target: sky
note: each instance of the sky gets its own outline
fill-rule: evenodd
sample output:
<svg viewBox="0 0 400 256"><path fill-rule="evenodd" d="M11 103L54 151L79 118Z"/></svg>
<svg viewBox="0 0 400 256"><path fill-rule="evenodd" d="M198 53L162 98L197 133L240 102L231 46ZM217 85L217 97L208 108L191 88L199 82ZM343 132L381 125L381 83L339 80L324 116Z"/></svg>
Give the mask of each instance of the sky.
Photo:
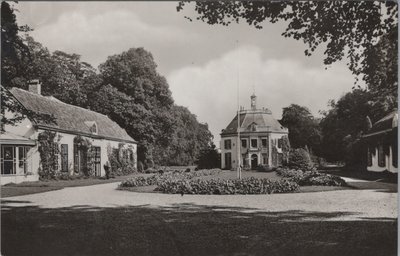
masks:
<svg viewBox="0 0 400 256"><path fill-rule="evenodd" d="M267 107L271 110L275 118L280 119L283 108L293 104L298 104L309 108L312 114L319 117L319 111L328 109L327 104L330 99L337 99L353 87L354 78L344 62L335 63L326 70L323 64L323 48L319 49L309 58L304 55L305 46L303 42L281 36L286 26L283 21L276 24L263 23L263 29L256 29L244 23L229 26L209 25L200 21L189 22L184 16L195 17L193 6L189 5L181 12L176 11L177 2L20 2L14 5L18 10L17 21L19 25L28 24L34 30L29 34L51 51L59 50L81 55L81 59L96 67L112 55L121 53L131 48L143 47L152 53L159 73L166 77L176 104L186 106L203 123L207 123L214 136L214 141L219 147L220 133L234 117L238 106L237 98L239 92L239 104L250 109L250 96L254 91L257 96L257 108Z"/></svg>

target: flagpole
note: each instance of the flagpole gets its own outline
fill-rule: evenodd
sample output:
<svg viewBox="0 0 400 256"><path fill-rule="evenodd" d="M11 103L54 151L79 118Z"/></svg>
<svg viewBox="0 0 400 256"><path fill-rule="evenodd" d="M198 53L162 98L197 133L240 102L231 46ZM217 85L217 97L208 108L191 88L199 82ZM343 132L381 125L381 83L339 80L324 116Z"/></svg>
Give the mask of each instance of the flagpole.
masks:
<svg viewBox="0 0 400 256"><path fill-rule="evenodd" d="M237 178L240 179L241 179L242 175L241 174L241 152L240 129L240 113L239 94L239 78L240 74L239 71L239 67L237 70L237 136L237 144L236 142L237 148ZM238 42L237 40L236 42Z"/></svg>

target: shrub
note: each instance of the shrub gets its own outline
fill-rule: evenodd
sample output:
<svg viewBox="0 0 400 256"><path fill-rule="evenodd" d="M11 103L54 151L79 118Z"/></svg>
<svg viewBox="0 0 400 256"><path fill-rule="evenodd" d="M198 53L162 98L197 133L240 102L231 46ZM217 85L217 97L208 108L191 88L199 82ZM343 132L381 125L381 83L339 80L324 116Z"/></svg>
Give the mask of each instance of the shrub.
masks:
<svg viewBox="0 0 400 256"><path fill-rule="evenodd" d="M181 171L166 172L162 174L158 173L149 177L144 177L140 176L132 177L120 183L119 188L129 187L147 186L154 185L158 185L160 182L168 180L189 180L196 177L213 175L218 173L221 171L218 169L213 169L209 170L203 169L205 170L201 170L194 172L189 172L189 173Z"/></svg>
<svg viewBox="0 0 400 256"><path fill-rule="evenodd" d="M307 150L300 148L296 149L293 149L289 154L289 161L288 166L291 168L296 168L308 170L312 168L313 166L309 152Z"/></svg>
<svg viewBox="0 0 400 256"><path fill-rule="evenodd" d="M321 173L317 171L303 171L299 169L298 170L292 169L278 168L276 172L279 176L290 179L291 181L295 182L301 186L345 186L346 182L340 177Z"/></svg>
<svg viewBox="0 0 400 256"><path fill-rule="evenodd" d="M175 194L263 194L297 192L300 186L294 182L285 179L274 181L267 179L260 179L251 177L243 179L222 180L218 179L204 180L197 179L191 180L164 180L159 183L155 191L160 191L164 193Z"/></svg>
<svg viewBox="0 0 400 256"><path fill-rule="evenodd" d="M258 165L256 168L257 171L266 172L270 171L274 171L276 169L273 167L268 166L270 165L265 164L263 165Z"/></svg>

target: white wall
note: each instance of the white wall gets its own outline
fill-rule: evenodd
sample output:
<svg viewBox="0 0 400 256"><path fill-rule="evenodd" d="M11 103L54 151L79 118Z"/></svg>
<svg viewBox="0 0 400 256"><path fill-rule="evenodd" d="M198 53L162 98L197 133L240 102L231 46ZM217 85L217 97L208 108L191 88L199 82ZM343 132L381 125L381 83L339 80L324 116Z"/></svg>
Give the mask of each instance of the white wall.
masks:
<svg viewBox="0 0 400 256"><path fill-rule="evenodd" d="M221 156L221 168L224 169L226 168L225 163L225 153L231 152L232 162L231 164L232 168L236 168L238 162L237 159L237 149L238 151L237 142L237 136L231 136L229 137L222 137L220 142ZM241 149L241 153L250 148L251 148L251 139L257 139L257 145L260 149L263 138L267 138L269 147L268 152L269 156L268 157L268 164L271 165L272 163L272 154L271 156L272 140L277 140L288 134L280 133L268 133L268 135L264 134L260 134L254 133L256 134L249 134L243 135L244 137L240 139L247 139L247 146L245 150L241 145L241 140L238 145ZM262 154L260 150L259 152L255 152L250 155L257 154L258 158L258 164L262 164ZM225 145L224 141L231 139L231 149L225 149ZM282 153L282 149L278 147L278 153ZM248 163L251 164L251 162ZM243 165L243 163L240 164Z"/></svg>
<svg viewBox="0 0 400 256"><path fill-rule="evenodd" d="M380 167L378 163L378 148L376 147L374 148L374 152L372 152L372 164L371 166L367 166L367 170L369 171L376 172L381 172L386 170L393 173L397 173L398 171L398 167L394 167L392 164L392 160L394 156L393 155L393 151L391 145L389 148L389 155L386 155L385 153L385 165L384 167Z"/></svg>

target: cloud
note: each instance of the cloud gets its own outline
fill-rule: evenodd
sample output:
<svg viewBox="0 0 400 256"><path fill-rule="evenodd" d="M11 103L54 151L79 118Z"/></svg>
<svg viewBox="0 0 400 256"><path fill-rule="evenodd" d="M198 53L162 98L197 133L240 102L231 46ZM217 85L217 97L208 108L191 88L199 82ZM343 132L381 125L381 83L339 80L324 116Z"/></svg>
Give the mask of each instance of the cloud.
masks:
<svg viewBox="0 0 400 256"><path fill-rule="evenodd" d="M293 103L308 107L314 115L318 115L318 111L327 108L328 99L336 99L346 92L351 90L354 81L352 76L345 65L338 64L327 70L322 67L309 67L296 60L290 59L263 59L262 49L254 46L244 46L226 53L202 66L188 67L173 71L167 78L176 103L187 107L196 114L201 122L207 122L214 135L214 141L218 143L220 130L225 128L235 115L237 108L237 86L239 82L239 103L246 108L250 108L250 96L253 92L253 86L257 96L257 104L259 108L264 107L269 108L277 119L281 118L282 109Z"/></svg>
<svg viewBox="0 0 400 256"><path fill-rule="evenodd" d="M59 50L76 53L84 53L82 59L96 66L100 63L105 61L108 56L119 53L133 47L144 47L154 54L159 52L168 51L168 46L173 45L177 46L184 45L188 42L199 39L197 34L184 31L178 27L169 25L154 25L144 22L138 15L131 11L127 10L111 10L94 14L83 8L63 13L58 17L56 21L39 27L31 33L34 38L53 51Z"/></svg>

